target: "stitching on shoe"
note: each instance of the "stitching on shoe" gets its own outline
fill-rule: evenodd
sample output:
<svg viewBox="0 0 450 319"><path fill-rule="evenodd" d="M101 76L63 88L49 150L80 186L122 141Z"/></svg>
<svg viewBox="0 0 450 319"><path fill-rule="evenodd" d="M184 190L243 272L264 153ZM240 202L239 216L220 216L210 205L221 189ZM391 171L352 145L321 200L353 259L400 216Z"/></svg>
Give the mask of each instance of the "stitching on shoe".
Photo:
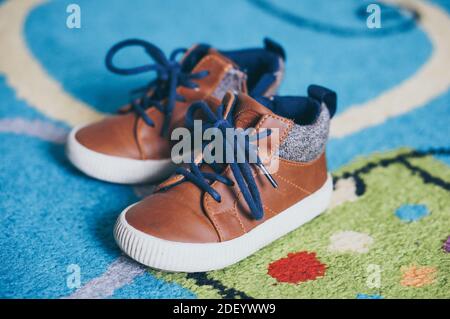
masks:
<svg viewBox="0 0 450 319"><path fill-rule="evenodd" d="M279 213L277 213L272 209L266 205L264 204L263 203L263 207L269 211L271 213L272 213L270 217L272 217L278 214Z"/></svg>
<svg viewBox="0 0 450 319"><path fill-rule="evenodd" d="M219 240L222 242L224 238L223 233L221 228L218 224L215 218L215 214L210 205L210 201L208 195L210 194L206 193L204 194L205 202L205 207L207 211L211 211L211 214L206 213L208 214L207 215L211 221L219 237Z"/></svg>
<svg viewBox="0 0 450 319"><path fill-rule="evenodd" d="M325 152L321 152L323 153L315 159L309 162L303 163L305 162L299 162L287 160L279 157L280 162L281 162L286 165L290 166L299 167L307 167L313 165L319 161L321 159Z"/></svg>
<svg viewBox="0 0 450 319"><path fill-rule="evenodd" d="M237 219L244 233L248 233L238 213L237 208L237 203L242 195L242 194L237 188L236 190L236 186L232 187L236 194L236 198L233 203L233 208L228 209L223 211L213 211L211 208L211 212L212 218L218 215L231 212L231 215L235 216ZM209 197L207 197L206 201L208 202L207 207L209 210L211 207L209 204Z"/></svg>
<svg viewBox="0 0 450 319"><path fill-rule="evenodd" d="M285 182L294 187L301 190L309 195L311 194L311 192L300 186L296 184L289 180L277 173L274 174L274 175Z"/></svg>
<svg viewBox="0 0 450 319"><path fill-rule="evenodd" d="M280 121L286 124L288 126L282 128L282 133L279 139L274 146L275 147L271 147L269 159L271 160L273 158L275 151L279 149L279 148L282 143L286 138L293 125L293 123L291 120L285 119L276 115L270 114L265 114L256 126L255 129L258 130L260 129L264 122L266 122L268 118L272 118L272 119Z"/></svg>

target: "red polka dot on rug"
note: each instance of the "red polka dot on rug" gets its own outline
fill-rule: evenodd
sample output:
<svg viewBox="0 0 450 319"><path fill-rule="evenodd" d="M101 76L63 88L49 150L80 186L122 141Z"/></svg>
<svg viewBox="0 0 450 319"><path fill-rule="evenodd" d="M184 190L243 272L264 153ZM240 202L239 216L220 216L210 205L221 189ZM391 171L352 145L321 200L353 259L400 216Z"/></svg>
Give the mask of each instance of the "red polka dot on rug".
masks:
<svg viewBox="0 0 450 319"><path fill-rule="evenodd" d="M321 263L317 258L315 252L300 251L302 252L290 253L284 258L282 258L269 264L268 269L268 274L279 282L294 283L304 282L310 280L314 280L318 277L324 276L326 268L326 265Z"/></svg>

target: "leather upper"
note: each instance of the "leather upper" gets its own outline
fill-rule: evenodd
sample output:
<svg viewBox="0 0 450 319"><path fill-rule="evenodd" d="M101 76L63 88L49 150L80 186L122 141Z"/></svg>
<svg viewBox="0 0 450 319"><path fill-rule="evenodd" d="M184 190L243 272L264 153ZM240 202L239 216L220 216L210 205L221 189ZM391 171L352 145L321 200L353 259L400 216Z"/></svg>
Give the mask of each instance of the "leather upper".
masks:
<svg viewBox="0 0 450 319"><path fill-rule="evenodd" d="M142 119L131 112L124 114L111 116L99 122L84 127L77 131L76 138L79 143L92 150L103 154L140 160L153 159L165 159L170 157L171 144L167 136L161 136L161 129L163 124L164 116L157 108L151 107L145 112L155 122L155 127L148 126ZM192 71L194 73L206 70L210 72L204 79L192 80L200 86L195 89L186 88L181 86L177 88L177 93L185 98L186 102L176 102L171 119L168 136L173 129L177 127L183 126L186 112L188 108L194 101L203 100L210 104L216 105L220 103L213 93L229 70L236 66L233 62L211 48L208 53L199 61ZM245 86L241 89L245 92Z"/></svg>
<svg viewBox="0 0 450 319"><path fill-rule="evenodd" d="M146 233L163 239L180 242L196 243L219 242L233 239L244 234L265 221L283 211L317 190L324 184L327 178L327 172L325 154L310 162L304 163L289 161L277 157L277 149L282 142L293 125L292 121L278 116L246 95L240 93L234 114L236 126L245 128L252 127L258 129L277 128L279 132L279 142L268 143L266 148L258 151L263 162L270 168L276 161L279 168L271 173L279 185L275 189L258 168L252 167L258 189L261 195L264 211L264 217L260 220L255 220L251 215L248 207L236 183L232 187L216 181L210 185L221 195L221 203L215 201L210 194L202 191L196 185L186 181L179 183L181 178L178 174L160 185L160 190L130 208L126 215L127 222L133 227ZM236 181L228 165L222 174L231 180Z"/></svg>

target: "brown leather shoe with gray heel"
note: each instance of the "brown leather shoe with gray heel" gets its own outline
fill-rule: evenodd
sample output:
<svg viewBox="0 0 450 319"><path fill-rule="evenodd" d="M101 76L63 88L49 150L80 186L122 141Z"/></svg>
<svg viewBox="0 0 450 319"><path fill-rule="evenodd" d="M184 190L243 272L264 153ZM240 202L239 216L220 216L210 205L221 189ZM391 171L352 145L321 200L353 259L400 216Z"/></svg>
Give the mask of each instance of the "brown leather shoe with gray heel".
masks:
<svg viewBox="0 0 450 319"><path fill-rule="evenodd" d="M330 120L336 110L336 93L318 86L309 86L308 97L274 97L270 99L262 97L255 100L245 94L234 95L228 92L215 114L204 105L196 104L191 107L206 113L207 125L221 130L254 127L258 141L256 161L250 162L245 158L244 162L215 163L211 164L197 161L177 170L177 174L160 185L156 192L122 212L116 223L114 234L119 247L133 259L148 266L169 271L199 272L218 269L234 264L322 213L327 208L332 191L332 178L327 172L325 152ZM276 131L278 138L262 144L264 139L272 138L270 132ZM236 153L237 147L227 151ZM248 144L243 149L249 150Z"/></svg>
<svg viewBox="0 0 450 319"><path fill-rule="evenodd" d="M190 104L201 99L212 105L218 105L227 90L263 95L273 94L279 85L284 69L284 51L279 45L270 40L266 39L262 48L248 49L232 51L219 51L206 45L197 45L188 50L175 50L168 59L160 49L150 43L136 39L122 41L111 48L106 58L106 63L109 70L122 75L130 75L154 70L158 76L149 85L134 93L128 106L122 109L122 114L110 117L96 123L82 127L77 127L72 130L67 141L67 153L70 160L75 166L88 175L104 181L120 183L139 183L159 180L171 174L175 167L171 160L171 146L170 136L173 129L184 125L185 114ZM117 67L113 62L113 58L117 52L129 46L138 46L143 48L156 63L125 69ZM177 56L184 52L181 62L177 62Z"/></svg>

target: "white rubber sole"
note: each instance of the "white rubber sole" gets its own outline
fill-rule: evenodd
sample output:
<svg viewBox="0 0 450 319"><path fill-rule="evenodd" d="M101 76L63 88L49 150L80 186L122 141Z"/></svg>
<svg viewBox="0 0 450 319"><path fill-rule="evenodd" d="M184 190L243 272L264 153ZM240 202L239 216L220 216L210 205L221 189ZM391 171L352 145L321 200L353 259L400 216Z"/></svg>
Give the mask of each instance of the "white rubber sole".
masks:
<svg viewBox="0 0 450 319"><path fill-rule="evenodd" d="M66 151L68 157L72 164L87 175L100 180L114 183L129 184L134 184L159 181L169 176L177 166L170 159L156 160L142 160L130 159L103 154L89 149L79 143L75 137L76 132L82 127L75 127L70 133L67 140Z"/></svg>
<svg viewBox="0 0 450 319"><path fill-rule="evenodd" d="M228 241L217 243L187 243L168 241L149 235L134 228L127 223L125 215L130 206L121 213L115 225L114 236L119 247L129 256L140 263L150 267L167 271L200 272L220 269L233 264L245 258L284 235L290 232L311 220L327 209L332 195L332 179L329 174L326 182L319 190L240 237Z"/></svg>

